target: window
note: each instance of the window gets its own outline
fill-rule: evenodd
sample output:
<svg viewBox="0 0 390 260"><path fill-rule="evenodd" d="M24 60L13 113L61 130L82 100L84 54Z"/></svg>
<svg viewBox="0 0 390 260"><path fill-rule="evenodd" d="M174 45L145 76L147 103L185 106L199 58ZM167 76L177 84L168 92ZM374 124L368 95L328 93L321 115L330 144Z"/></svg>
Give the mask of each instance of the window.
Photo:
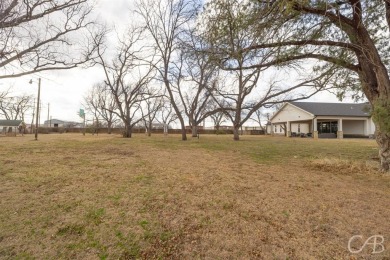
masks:
<svg viewBox="0 0 390 260"><path fill-rule="evenodd" d="M283 132L282 125L280 125L280 132Z"/></svg>
<svg viewBox="0 0 390 260"><path fill-rule="evenodd" d="M298 133L302 132L300 130L300 124L298 124Z"/></svg>
<svg viewBox="0 0 390 260"><path fill-rule="evenodd" d="M277 130L277 126L275 125L274 133L275 132L276 134Z"/></svg>

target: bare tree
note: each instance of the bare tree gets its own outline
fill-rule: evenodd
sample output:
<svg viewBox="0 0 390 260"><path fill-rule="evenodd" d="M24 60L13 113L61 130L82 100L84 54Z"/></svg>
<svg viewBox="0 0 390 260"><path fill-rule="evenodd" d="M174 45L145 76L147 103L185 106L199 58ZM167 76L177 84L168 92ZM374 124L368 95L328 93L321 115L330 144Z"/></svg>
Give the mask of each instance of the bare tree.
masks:
<svg viewBox="0 0 390 260"><path fill-rule="evenodd" d="M98 96L99 94L98 89L98 85L94 85L91 90L84 98L83 104L86 110L85 113L89 112L90 113L92 114L93 118L93 126L95 123L94 124L95 120L97 123L99 116L99 100Z"/></svg>
<svg viewBox="0 0 390 260"><path fill-rule="evenodd" d="M163 100L162 103L162 107L160 108L160 112L156 120L161 123L163 124L164 131L164 135L167 135L168 133L170 124L176 121L177 120L177 116L173 108L172 103L168 100Z"/></svg>
<svg viewBox="0 0 390 260"><path fill-rule="evenodd" d="M32 110L33 106L32 102L33 98L31 95L22 94L24 95L17 95L13 96L11 91L9 88L8 90L1 93L0 94L0 116L2 116L9 120L17 120L19 119L24 121L27 112Z"/></svg>
<svg viewBox="0 0 390 260"><path fill-rule="evenodd" d="M225 112L226 117L233 123L234 140L239 140L239 130L251 117L254 113L263 107L268 107L280 103L299 100L306 99L327 88L329 82L329 78L333 76L326 73L320 75L300 82L291 86L281 86L276 83L270 84L263 86L258 83L260 73L257 69L250 71L246 69L234 70L233 78L229 79L230 84L220 84L215 86L211 92L214 99ZM291 98L290 92L302 89L301 93ZM257 91L256 96L254 94L256 89Z"/></svg>
<svg viewBox="0 0 390 260"><path fill-rule="evenodd" d="M187 140L184 118L180 110L180 105L175 102L176 100L173 88L174 80L171 74L170 75L171 69L174 65L174 57L179 46L179 38L186 26L195 18L197 11L200 6L195 0L164 0L160 1L150 0L139 0L137 3L137 12L142 17L145 27L153 41L154 42L153 47L157 54L155 57L154 63L160 79L167 90L172 106L175 111L181 126L182 134L182 140Z"/></svg>
<svg viewBox="0 0 390 260"><path fill-rule="evenodd" d="M0 102L2 102L6 97L9 93L10 92L10 88L6 90L0 92Z"/></svg>
<svg viewBox="0 0 390 260"><path fill-rule="evenodd" d="M156 91L149 91L151 92L147 95L150 97L145 98L145 100L141 106L141 111L143 120L145 127L146 132L149 137L151 136L152 128L158 114L163 105L163 98L156 93Z"/></svg>
<svg viewBox="0 0 390 260"><path fill-rule="evenodd" d="M3 107L7 107L7 104L6 106L7 101L11 88L9 88L5 90L0 92L0 106ZM4 112L3 113L1 109L0 112L0 116L1 116L5 117Z"/></svg>
<svg viewBox="0 0 390 260"><path fill-rule="evenodd" d="M219 134L220 127L221 125L225 120L226 116L224 111L220 111L215 113L209 116L212 120L214 125L214 129L215 129L217 134Z"/></svg>
<svg viewBox="0 0 390 260"><path fill-rule="evenodd" d="M301 1L295 0L278 0L266 1L258 0L256 1L248 1L245 27L259 28L259 35L263 31L264 25L268 25L268 31L274 36L267 39L262 38L253 42L245 48L242 52L263 51L272 48L279 48L280 52L267 62L267 66L289 63L293 61L303 64L312 64L318 73L328 70L331 66L337 68L329 73L337 73L333 83L337 90L337 96L341 99L351 92L354 99L367 98L371 105L373 118L376 128L376 140L379 146L379 155L381 163L381 171L390 172L390 75L389 35L390 23L390 0L348 0L344 1L332 0ZM264 64L251 64L248 68L265 66ZM219 2L227 2L223 0L215 0Z"/></svg>
<svg viewBox="0 0 390 260"><path fill-rule="evenodd" d="M136 45L141 41L142 31L138 28L130 28L123 40L119 39L119 45L114 59L110 62L106 61L104 55L105 49L100 46L98 48L98 59L95 61L102 66L106 78L104 82L114 98L116 105L115 109L107 109L116 114L122 121L125 129L122 137L129 138L132 136L132 128L136 125L143 119L139 116L141 107L141 102L145 100L145 95L148 94L147 88L153 77L153 69L151 65L143 66L138 56L143 48Z"/></svg>
<svg viewBox="0 0 390 260"><path fill-rule="evenodd" d="M214 2L209 6L213 11L207 13L206 25L207 31L205 34L212 47L210 50L213 60L225 71L222 75L225 81L220 80L210 91L213 95L214 99L225 111L227 116L233 124L234 140L239 140L239 130L242 126L252 115L256 111L263 107L283 102L304 99L308 98L321 90L325 89L332 78L334 69L333 67L324 73L310 77L308 76L297 82L288 86L283 86L274 81L268 84L264 82L259 83L260 74L274 65L267 62L277 55L279 50L278 48L272 48L249 52L244 51L255 42L261 41L274 36L268 30L267 26L261 27L257 26L255 31L250 25L250 21L246 17L247 5L242 5L241 1L235 0L222 0ZM297 94L290 98L292 91L301 90L301 93ZM296 72L300 68L296 68ZM288 64L292 66L295 64Z"/></svg>
<svg viewBox="0 0 390 260"><path fill-rule="evenodd" d="M81 65L85 65L94 55L96 48L96 43L101 44L93 40L96 22L89 20L92 9L87 0L27 0L23 1L15 0L1 0L0 5L0 79L17 77L43 71L50 70L70 69Z"/></svg>
<svg viewBox="0 0 390 260"><path fill-rule="evenodd" d="M265 134L266 132L266 128L267 127L263 126L262 120L263 121L265 115L261 112L261 109L257 109L259 110L254 111L254 113L253 113L251 118L249 119L257 123L260 129L260 130L264 131Z"/></svg>
<svg viewBox="0 0 390 260"><path fill-rule="evenodd" d="M93 114L96 121L100 119L104 122L103 124L107 126L107 133L110 134L112 133L112 128L118 118L116 114L113 112L117 110L117 105L113 96L109 88L108 89L104 82L100 82L102 83L95 84L89 91L84 98L85 107L89 112Z"/></svg>
<svg viewBox="0 0 390 260"><path fill-rule="evenodd" d="M200 37L196 35L195 31L190 29L184 38L183 43L179 52L179 56L172 71L176 84L173 85L173 90L178 93L181 102L180 102L186 116L187 116L189 125L192 130L192 138L197 136L198 127L206 118L220 110L220 109L214 101L210 94L209 90L216 79L218 72L216 65L214 64L205 51L207 45Z"/></svg>

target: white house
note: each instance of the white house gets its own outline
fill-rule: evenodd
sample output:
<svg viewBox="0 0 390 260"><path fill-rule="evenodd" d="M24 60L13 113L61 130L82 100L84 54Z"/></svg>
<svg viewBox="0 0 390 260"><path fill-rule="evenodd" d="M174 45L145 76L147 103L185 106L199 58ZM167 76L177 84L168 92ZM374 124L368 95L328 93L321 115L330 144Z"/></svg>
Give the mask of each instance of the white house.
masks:
<svg viewBox="0 0 390 260"><path fill-rule="evenodd" d="M44 121L44 125L48 127L52 127L56 128L61 127L71 127L78 128L83 127L83 124L81 123L69 121L65 121L56 119L52 119Z"/></svg>
<svg viewBox="0 0 390 260"><path fill-rule="evenodd" d="M22 120L0 120L0 128L2 128L0 133L11 136L16 136L17 133L22 131L23 127L24 129L26 125L25 124Z"/></svg>
<svg viewBox="0 0 390 260"><path fill-rule="evenodd" d="M287 102L271 117L271 134L276 135L282 135L293 136L302 134L316 138L327 138L360 137L368 137L374 135L375 127L370 114L370 105L367 103L325 103L303 102Z"/></svg>

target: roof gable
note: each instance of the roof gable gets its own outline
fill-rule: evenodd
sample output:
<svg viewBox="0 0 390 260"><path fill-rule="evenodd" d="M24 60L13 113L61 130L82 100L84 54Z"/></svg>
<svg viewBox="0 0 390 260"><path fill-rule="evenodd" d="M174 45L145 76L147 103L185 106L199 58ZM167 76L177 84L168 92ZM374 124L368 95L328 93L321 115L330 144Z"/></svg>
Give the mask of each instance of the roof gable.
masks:
<svg viewBox="0 0 390 260"><path fill-rule="evenodd" d="M315 115L301 108L296 106L291 103L284 103L282 107L269 119L273 123L289 121L300 121L313 119Z"/></svg>

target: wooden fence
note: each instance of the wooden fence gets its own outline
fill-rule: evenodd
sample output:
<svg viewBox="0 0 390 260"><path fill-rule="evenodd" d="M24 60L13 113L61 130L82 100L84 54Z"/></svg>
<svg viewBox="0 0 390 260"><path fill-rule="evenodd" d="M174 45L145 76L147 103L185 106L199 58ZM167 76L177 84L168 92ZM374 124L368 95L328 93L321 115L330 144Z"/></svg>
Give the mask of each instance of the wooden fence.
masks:
<svg viewBox="0 0 390 260"><path fill-rule="evenodd" d="M83 133L84 129L82 128L74 128L52 127L39 127L39 134L60 133ZM200 135L205 134L219 134L223 135L228 134L233 134L233 130L225 130L203 129L199 129L198 132ZM103 134L108 133L108 128L102 128L96 129L86 127L85 132L90 134L94 133ZM264 131L260 130L240 130L240 134L245 135L264 135ZM111 131L112 134L122 134L123 130L122 128L112 128ZM132 133L145 133L145 128L133 128ZM181 134L181 129L169 129L168 132L170 134ZM164 134L163 129L152 129L152 134ZM187 129L186 132L187 134L191 134L191 129Z"/></svg>

